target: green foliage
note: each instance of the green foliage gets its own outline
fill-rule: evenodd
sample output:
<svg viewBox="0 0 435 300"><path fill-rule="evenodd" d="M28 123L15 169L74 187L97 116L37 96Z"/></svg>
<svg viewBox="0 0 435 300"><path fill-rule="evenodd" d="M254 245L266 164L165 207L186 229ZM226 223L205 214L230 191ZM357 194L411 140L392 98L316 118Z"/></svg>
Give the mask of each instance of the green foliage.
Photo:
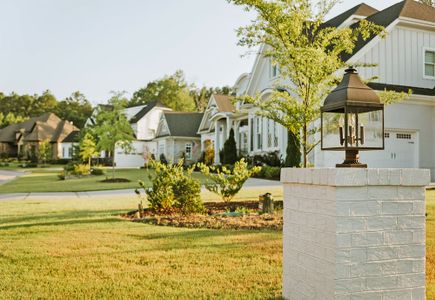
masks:
<svg viewBox="0 0 435 300"><path fill-rule="evenodd" d="M86 121L92 114L92 106L90 102L86 99L85 95L78 91L76 91L69 97L62 101L58 102L55 112L57 116L64 120L68 120L73 122L73 124L79 128L83 128Z"/></svg>
<svg viewBox="0 0 435 300"><path fill-rule="evenodd" d="M90 174L90 166L85 164L76 164L78 165L74 165L74 169L72 173L73 175L80 176L85 176Z"/></svg>
<svg viewBox="0 0 435 300"><path fill-rule="evenodd" d="M235 163L232 171L224 166L221 170L213 166L211 167L199 162L198 167L202 173L208 180L206 184L206 188L210 191L220 196L224 202L230 202L243 186L247 179L260 171L261 167L256 166L248 169L248 165L243 158L241 160Z"/></svg>
<svg viewBox="0 0 435 300"><path fill-rule="evenodd" d="M247 156L246 159L249 165L260 166L264 166L264 165L268 166L281 167L282 163L282 161L278 151L272 151L274 152L270 152L263 154L259 154L251 156Z"/></svg>
<svg viewBox="0 0 435 300"><path fill-rule="evenodd" d="M80 151L80 155L84 161L88 161L89 168L91 165L91 160L94 156L98 155L97 146L92 135L90 133L86 133L82 140L81 139L79 147Z"/></svg>
<svg viewBox="0 0 435 300"><path fill-rule="evenodd" d="M231 128L230 132L229 137L227 140L224 144L223 151L223 164L234 164L237 160L237 151L236 142L234 136L234 130Z"/></svg>
<svg viewBox="0 0 435 300"><path fill-rule="evenodd" d="M260 97L244 97L240 100L253 104L260 109L258 114L273 120L283 126L297 136L301 143L303 155L303 165L307 166L308 155L319 142L311 138L318 130L313 124L319 117L320 107L323 100L337 81L335 73L347 65L342 60L342 54L346 53L351 54L359 38L365 40L374 35L378 34L385 35L382 27L364 20L351 27L334 28L322 25L324 18L338 1L334 0L319 0L315 1L303 0L275 1L263 0L228 0L230 2L243 7L248 11L255 11L257 16L250 25L238 29L239 45L250 47L262 46L262 54L270 59L273 65L279 66L280 81L275 83L277 89L265 99Z"/></svg>
<svg viewBox="0 0 435 300"><path fill-rule="evenodd" d="M180 212L184 214L203 212L204 207L200 197L201 187L200 182L192 177L194 167L190 168L185 172L183 166L183 161L181 160L176 164L165 164L155 161L150 161L150 166L155 172L150 173L149 178L152 184L152 188L147 189L143 181L139 181L140 187L145 190L146 195L152 209L157 212L163 213ZM136 189L136 193L140 195L140 192Z"/></svg>
<svg viewBox="0 0 435 300"><path fill-rule="evenodd" d="M295 136L292 132L288 132L288 140L286 152L286 157L284 165L287 167L300 167L301 162L301 158L300 143L296 135Z"/></svg>
<svg viewBox="0 0 435 300"><path fill-rule="evenodd" d="M96 176L106 175L105 174L105 170L101 168L94 167L90 169L90 174Z"/></svg>
<svg viewBox="0 0 435 300"><path fill-rule="evenodd" d="M114 154L116 146L127 152L131 151L132 147L132 142L134 138L134 134L130 124L123 112L123 101L122 94L114 93L113 97L109 100L113 106L113 110L103 110L99 112L96 118L96 124L93 130L98 138L97 148ZM115 178L115 166L113 161L112 164L112 178Z"/></svg>
<svg viewBox="0 0 435 300"><path fill-rule="evenodd" d="M204 157L203 162L207 165L213 165L214 161L215 151L213 145L213 144L210 140L206 140L208 141L205 141L205 146Z"/></svg>
<svg viewBox="0 0 435 300"><path fill-rule="evenodd" d="M165 155L163 154L165 153L161 153L159 157L159 161L163 164L167 165L168 164L168 160L167 160Z"/></svg>
<svg viewBox="0 0 435 300"><path fill-rule="evenodd" d="M254 177L258 178L262 178L272 180L279 180L280 178L281 168L279 167L273 167L265 165L265 166L262 167L260 172L255 175Z"/></svg>
<svg viewBox="0 0 435 300"><path fill-rule="evenodd" d="M146 87L140 89L134 93L132 99L129 101L128 106L133 106L150 103L156 100L170 108L176 111L195 111L195 103L190 93L183 71L179 70L172 75L163 77L163 78L148 83Z"/></svg>
<svg viewBox="0 0 435 300"><path fill-rule="evenodd" d="M39 144L38 153L38 161L44 163L42 164L46 164L47 161L51 159L52 155L52 145L51 145L49 140L44 140Z"/></svg>

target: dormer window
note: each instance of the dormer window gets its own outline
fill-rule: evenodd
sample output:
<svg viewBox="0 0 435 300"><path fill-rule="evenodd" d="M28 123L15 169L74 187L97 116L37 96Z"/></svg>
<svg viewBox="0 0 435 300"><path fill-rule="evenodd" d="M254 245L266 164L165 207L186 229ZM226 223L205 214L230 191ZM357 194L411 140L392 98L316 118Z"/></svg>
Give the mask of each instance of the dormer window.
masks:
<svg viewBox="0 0 435 300"><path fill-rule="evenodd" d="M427 77L435 77L435 50L430 50L426 49L424 59L425 57L424 64L424 75Z"/></svg>

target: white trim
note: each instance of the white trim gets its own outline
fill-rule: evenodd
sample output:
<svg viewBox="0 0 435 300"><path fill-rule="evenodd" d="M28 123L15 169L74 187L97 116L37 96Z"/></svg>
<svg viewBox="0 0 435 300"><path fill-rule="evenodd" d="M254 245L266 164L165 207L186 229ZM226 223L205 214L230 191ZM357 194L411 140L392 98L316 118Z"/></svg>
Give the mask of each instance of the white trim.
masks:
<svg viewBox="0 0 435 300"><path fill-rule="evenodd" d="M435 62L432 63L434 68L434 76L426 75L425 70L426 61L425 60L426 52L433 52L435 57L435 48L427 47L423 47L422 52L423 50L423 78L425 79L434 80L435 78Z"/></svg>

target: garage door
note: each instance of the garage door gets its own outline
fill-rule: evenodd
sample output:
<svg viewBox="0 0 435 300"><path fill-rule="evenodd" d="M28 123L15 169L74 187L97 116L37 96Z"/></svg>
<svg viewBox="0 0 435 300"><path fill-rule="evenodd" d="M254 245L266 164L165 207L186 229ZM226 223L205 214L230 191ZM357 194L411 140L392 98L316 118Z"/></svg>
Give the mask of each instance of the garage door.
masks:
<svg viewBox="0 0 435 300"><path fill-rule="evenodd" d="M361 152L361 161L368 164L369 167L380 168L418 168L418 149L417 134L416 132L394 131L385 131L385 151L375 151Z"/></svg>

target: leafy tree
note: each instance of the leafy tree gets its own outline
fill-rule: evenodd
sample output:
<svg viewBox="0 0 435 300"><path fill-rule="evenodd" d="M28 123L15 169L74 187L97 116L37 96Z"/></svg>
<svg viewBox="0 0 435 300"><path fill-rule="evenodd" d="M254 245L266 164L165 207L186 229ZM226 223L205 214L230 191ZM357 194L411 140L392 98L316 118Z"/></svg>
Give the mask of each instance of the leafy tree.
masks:
<svg viewBox="0 0 435 300"><path fill-rule="evenodd" d="M221 170L213 166L209 167L202 163L199 163L198 166L202 173L207 179L207 183L205 185L206 189L214 193L219 195L222 199L226 203L230 202L243 186L247 179L248 179L253 175L261 171L261 167L256 166L248 169L248 165L244 159L242 159L235 163L233 170L230 170L225 167Z"/></svg>
<svg viewBox="0 0 435 300"><path fill-rule="evenodd" d="M228 0L229 2L244 7L247 11L257 11L257 17L251 24L238 29L239 46L257 47L264 44L263 54L270 59L273 65L279 66L281 81L275 84L281 88L273 92L267 100L259 97L245 97L244 101L251 103L260 108L258 115L264 116L281 124L300 139L302 149L303 167L307 166L308 155L319 142L309 138L319 130L313 124L319 117L321 103L338 79L333 75L339 70L345 67L346 63L342 61L342 53L352 53L358 39L366 39L375 34L383 34L383 28L366 20L362 20L352 27L346 28L327 27L323 25L324 17L338 1L334 0L318 0L314 2L307 0ZM293 84L284 84L289 81Z"/></svg>
<svg viewBox="0 0 435 300"><path fill-rule="evenodd" d="M301 157L300 144L298 139L293 133L289 131L288 134L288 142L286 152L286 157L284 165L287 167L299 167L301 163Z"/></svg>
<svg viewBox="0 0 435 300"><path fill-rule="evenodd" d="M39 162L41 162L45 165L48 160L52 157L52 147L49 140L48 139L43 141L39 144L38 153L38 158Z"/></svg>
<svg viewBox="0 0 435 300"><path fill-rule="evenodd" d="M215 94L230 95L232 91L230 87L226 86L222 87L223 88L215 87L203 87L199 89L195 88L195 86L192 86L191 92L190 92L194 100L196 108L197 111L202 112L206 109L209 100L211 96L211 95Z"/></svg>
<svg viewBox="0 0 435 300"><path fill-rule="evenodd" d="M59 102L56 108L55 114L64 120L68 120L73 122L75 126L80 128L84 128L83 127L87 119L91 116L92 112L92 106L90 102L86 99L85 95L78 91L76 91L69 97Z"/></svg>
<svg viewBox="0 0 435 300"><path fill-rule="evenodd" d="M57 105L57 101L54 95L48 90L46 90L42 95L38 96L34 95L34 100L32 104L32 108L31 112L32 116L35 116L40 115L46 112L55 112L56 107Z"/></svg>
<svg viewBox="0 0 435 300"><path fill-rule="evenodd" d="M234 164L237 160L237 151L236 142L234 136L234 130L231 128L230 132L229 137L225 143L223 148L224 152L223 157L223 164L230 164L230 165Z"/></svg>
<svg viewBox="0 0 435 300"><path fill-rule="evenodd" d="M90 169L91 166L91 160L94 156L98 155L97 146L92 135L90 133L86 133L84 137L80 142L80 155L84 161L88 160L88 165Z"/></svg>
<svg viewBox="0 0 435 300"><path fill-rule="evenodd" d="M109 102L113 104L113 110L104 110L100 111L96 118L96 124L93 130L98 137L97 148L111 153L114 159L115 148L120 147L123 151L128 152L132 150L132 142L134 138L134 134L130 124L123 112L122 102L122 98L119 97L119 93L115 93ZM112 178L115 179L115 163L113 159L112 164Z"/></svg>
<svg viewBox="0 0 435 300"><path fill-rule="evenodd" d="M207 165L213 165L214 161L215 151L213 145L213 144L210 140L206 140L208 141L205 141L204 162Z"/></svg>
<svg viewBox="0 0 435 300"><path fill-rule="evenodd" d="M134 93L132 99L129 101L128 106L135 106L149 103L156 100L176 111L195 111L195 103L193 98L190 94L189 88L184 77L184 74L180 69L172 75L163 77L162 79L156 80L149 83L145 87L140 89Z"/></svg>

